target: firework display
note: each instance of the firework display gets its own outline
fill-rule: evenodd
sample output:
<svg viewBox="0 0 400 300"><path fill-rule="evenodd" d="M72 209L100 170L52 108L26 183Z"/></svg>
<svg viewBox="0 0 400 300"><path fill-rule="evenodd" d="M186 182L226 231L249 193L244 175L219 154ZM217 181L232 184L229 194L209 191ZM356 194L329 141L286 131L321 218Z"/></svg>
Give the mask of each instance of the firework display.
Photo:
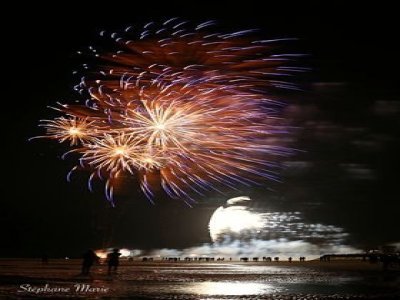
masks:
<svg viewBox="0 0 400 300"><path fill-rule="evenodd" d="M258 183L262 179L275 179L272 157L285 155L291 152L272 138L286 131L278 115L283 105L273 94L278 89L297 89L288 79L294 73L302 70L289 64L295 54L278 54L275 46L280 40L254 40L252 30L227 33L211 31L214 25L212 21L194 25L178 19L170 19L163 22L151 22L139 28L129 27L120 32L100 32L102 39L108 41L111 47L89 47L87 51L80 51L91 63L83 64L80 82L74 89L80 93L81 101L73 104L61 104L55 109L63 115L51 120L43 120L40 125L47 130L42 137L68 143L71 148L67 153L75 153L78 161L73 171L80 169L89 170L89 188L95 178L106 180L105 191L107 199L112 202L116 181L123 175L133 176L137 179L144 194L152 201L156 192L164 192L172 198L178 198L190 204L196 196L210 190L220 191L222 186L235 189L241 185L247 186Z"/></svg>

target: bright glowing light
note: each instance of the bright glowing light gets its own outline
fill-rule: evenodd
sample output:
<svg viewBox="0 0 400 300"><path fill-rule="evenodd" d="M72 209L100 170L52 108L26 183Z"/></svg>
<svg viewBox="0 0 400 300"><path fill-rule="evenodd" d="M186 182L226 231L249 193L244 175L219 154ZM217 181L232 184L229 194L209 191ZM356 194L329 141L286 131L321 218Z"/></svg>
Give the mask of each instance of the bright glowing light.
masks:
<svg viewBox="0 0 400 300"><path fill-rule="evenodd" d="M122 154L122 156L126 154L126 150L125 147L116 147L114 150L114 155L119 156L121 156Z"/></svg>
<svg viewBox="0 0 400 300"><path fill-rule="evenodd" d="M63 104L55 110L65 115L53 120L44 120L41 125L46 128L46 137L60 142L69 141L72 151L81 156L73 170L84 169L89 170L89 188L93 178L106 179L106 197L112 202L112 193L119 173L135 176L140 182L141 189L150 200L154 197L154 190L163 191L172 198L182 199L189 204L194 201L194 195L201 195L210 190L221 191L222 185L236 190L240 186L248 186L265 179L276 180L275 161L289 153L278 137L285 132L285 125L278 117L283 106L273 95L276 89L296 89L295 84L283 80L304 69L290 65L295 54L279 54L272 45L277 41L254 40L248 30L230 33L212 33L204 31L212 23L191 26L177 19L167 22L150 22L136 35L131 29L111 34L111 49L118 48L116 52L103 53L93 47L88 48L92 59L90 63L91 69L84 65L80 82L75 86L75 90L85 97L83 103Z"/></svg>
<svg viewBox="0 0 400 300"><path fill-rule="evenodd" d="M209 223L209 227L210 235L213 241L217 241L219 237L227 233L240 233L247 230L261 229L265 226L265 222L260 214L250 212L245 206L233 206L225 208L221 206L214 212L211 218Z"/></svg>
<svg viewBox="0 0 400 300"><path fill-rule="evenodd" d="M128 249L122 248L124 249L120 249L121 257L129 257L131 255L131 251Z"/></svg>
<svg viewBox="0 0 400 300"><path fill-rule="evenodd" d="M102 259L106 259L107 257L107 251L105 250L99 249L101 250L96 250L95 253L98 257Z"/></svg>
<svg viewBox="0 0 400 300"><path fill-rule="evenodd" d="M166 126L167 125L160 123L162 124L156 124L155 127L156 130L161 130L159 131L165 130Z"/></svg>
<svg viewBox="0 0 400 300"><path fill-rule="evenodd" d="M81 132L78 128L74 127L71 127L69 130L69 134L72 135L80 135L81 133Z"/></svg>
<svg viewBox="0 0 400 300"><path fill-rule="evenodd" d="M108 254L112 252L114 250L112 249L100 249L95 251L95 254L102 259L106 259ZM121 253L121 257L127 257L131 256L131 255L134 251L133 249L131 252L131 250L124 248L122 249L120 249L119 252Z"/></svg>
<svg viewBox="0 0 400 300"><path fill-rule="evenodd" d="M243 202L252 200L249 198L251 197L245 196L241 196L233 198L232 198L227 201L226 204L228 205L232 205Z"/></svg>
<svg viewBox="0 0 400 300"><path fill-rule="evenodd" d="M271 293L277 291L278 289L269 284L264 283L248 282L241 282L202 282L196 283L187 287L187 292L200 295L210 295L212 296L217 295L224 296L259 295Z"/></svg>

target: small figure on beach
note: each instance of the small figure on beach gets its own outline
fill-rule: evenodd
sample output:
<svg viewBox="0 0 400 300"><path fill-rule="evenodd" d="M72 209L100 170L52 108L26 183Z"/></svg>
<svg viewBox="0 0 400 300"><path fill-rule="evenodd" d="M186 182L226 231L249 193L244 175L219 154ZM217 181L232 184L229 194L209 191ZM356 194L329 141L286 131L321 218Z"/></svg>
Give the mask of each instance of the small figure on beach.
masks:
<svg viewBox="0 0 400 300"><path fill-rule="evenodd" d="M108 267L108 275L111 275L111 271L112 271L116 272L118 268L119 264L119 258L121 255L122 254L118 251L120 250L116 248L112 252L107 255Z"/></svg>
<svg viewBox="0 0 400 300"><path fill-rule="evenodd" d="M93 250L89 249L88 251L83 254L82 270L81 273L83 275L89 275L90 271L91 268L94 263L99 261L99 257L97 256Z"/></svg>

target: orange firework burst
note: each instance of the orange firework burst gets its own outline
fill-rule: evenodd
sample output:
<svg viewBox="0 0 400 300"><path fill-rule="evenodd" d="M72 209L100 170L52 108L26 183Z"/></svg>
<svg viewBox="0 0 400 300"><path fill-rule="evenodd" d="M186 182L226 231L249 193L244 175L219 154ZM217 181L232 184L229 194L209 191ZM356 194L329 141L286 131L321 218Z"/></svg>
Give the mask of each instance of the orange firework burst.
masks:
<svg viewBox="0 0 400 300"><path fill-rule="evenodd" d="M79 165L92 171L89 181L96 177L106 177L106 195L111 202L115 179L123 172L137 177L143 191L150 200L154 197L154 191L160 187L171 197L191 201L194 193L201 194L220 185L236 188L238 184L250 185L260 178L274 179L270 161L272 156L289 154L287 149L272 142L270 138L285 130L277 117L282 105L272 95L272 91L277 88L297 89L285 79L301 69L288 66L294 54L276 54L272 44L277 40L253 40L247 36L253 32L249 30L225 34L204 32L205 28L212 25L210 21L187 29L187 22L172 19L160 24L152 22L145 25L136 38L128 39L136 33L129 27L122 33L110 33L111 39L118 48L117 52L101 53L93 47L88 48L97 61L92 69L85 65L85 74L75 89L88 98L84 104L64 105L57 109L68 116L44 121L41 125L47 129L46 137L64 142L69 140L72 151L80 154ZM109 35L103 31L102 36Z"/></svg>
<svg viewBox="0 0 400 300"><path fill-rule="evenodd" d="M71 146L75 146L93 138L97 133L98 129L94 125L95 121L90 121L86 118L79 118L75 116L70 117L60 117L53 120L42 120L42 124L40 126L46 127L46 136L41 136L37 138L49 138L59 140L60 144L65 141L69 141Z"/></svg>

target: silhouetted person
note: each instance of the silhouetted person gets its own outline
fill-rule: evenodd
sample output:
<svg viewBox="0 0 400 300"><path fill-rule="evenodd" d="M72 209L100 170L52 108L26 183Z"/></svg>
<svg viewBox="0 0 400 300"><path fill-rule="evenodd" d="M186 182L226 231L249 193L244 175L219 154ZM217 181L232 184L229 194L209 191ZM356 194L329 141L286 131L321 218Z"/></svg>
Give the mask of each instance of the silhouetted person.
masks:
<svg viewBox="0 0 400 300"><path fill-rule="evenodd" d="M89 275L90 271L91 266L92 268L93 263L98 261L99 259L99 258L92 249L89 250L83 254L82 271L82 275Z"/></svg>
<svg viewBox="0 0 400 300"><path fill-rule="evenodd" d="M113 252L112 252L107 255L108 263L108 273L110 276L112 269L115 273L116 272L119 265L119 257L121 256L121 252L120 254L119 249L114 249Z"/></svg>

